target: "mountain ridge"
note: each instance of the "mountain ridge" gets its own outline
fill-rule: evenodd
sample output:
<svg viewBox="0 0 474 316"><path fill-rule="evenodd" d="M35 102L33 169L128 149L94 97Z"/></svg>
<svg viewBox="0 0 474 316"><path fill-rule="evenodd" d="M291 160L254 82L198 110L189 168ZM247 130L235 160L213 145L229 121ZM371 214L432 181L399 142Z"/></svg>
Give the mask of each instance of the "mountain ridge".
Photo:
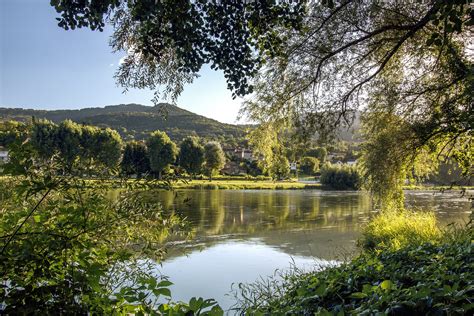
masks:
<svg viewBox="0 0 474 316"><path fill-rule="evenodd" d="M9 119L21 121L26 121L32 117L46 119L50 120L57 123L66 119L70 119L78 123L88 124L103 127L109 127L115 129L128 138L144 139L151 131L160 130L165 131L173 140L180 140L189 135L195 135L203 137L210 137L227 136L240 137L244 135L245 129L248 125L240 125L224 123L218 121L192 112L171 104L163 103L153 106L149 106L133 103L127 104L109 105L102 107L92 107L77 109L43 110L0 107L0 120L5 120Z"/></svg>

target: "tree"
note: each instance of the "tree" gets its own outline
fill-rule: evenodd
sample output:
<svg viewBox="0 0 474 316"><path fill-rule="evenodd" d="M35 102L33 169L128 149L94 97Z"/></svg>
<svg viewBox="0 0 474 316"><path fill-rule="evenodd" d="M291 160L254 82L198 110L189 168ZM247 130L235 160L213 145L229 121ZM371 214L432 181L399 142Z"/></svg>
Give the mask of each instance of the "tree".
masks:
<svg viewBox="0 0 474 316"><path fill-rule="evenodd" d="M194 175L200 172L202 168L204 161L204 148L199 144L199 140L195 137L190 136L190 137L185 138L182 142L180 146L179 159L179 165L185 169L190 175Z"/></svg>
<svg viewBox="0 0 474 316"><path fill-rule="evenodd" d="M62 0L54 0L50 2L60 14L58 25L66 29L88 27L94 30L102 30L107 20L111 21L114 32L111 43L113 49L126 51L127 55L116 76L118 82L126 88L131 87L158 89L162 85L166 86L165 92L175 95L181 91L184 83L190 82L204 64L211 64L212 69L221 69L227 78L228 86L237 96L253 92L249 80L263 63L265 55L274 55L280 50L283 39L278 30L284 28L298 28L302 19L305 8L304 2L296 1L285 1L277 2L269 0L257 1L194 1L186 0L157 2L145 0L104 0L99 2Z"/></svg>
<svg viewBox="0 0 474 316"><path fill-rule="evenodd" d="M212 175L217 172L224 167L226 160L225 155L221 147L220 143L214 141L207 143L204 147L204 156L205 162L204 166L206 171L209 176L210 180L212 180Z"/></svg>
<svg viewBox="0 0 474 316"><path fill-rule="evenodd" d="M26 131L30 126L24 123L16 121L2 121L0 124L0 146L7 147L11 144L20 139L24 141L26 137L24 137Z"/></svg>
<svg viewBox="0 0 474 316"><path fill-rule="evenodd" d="M45 159L49 159L58 151L56 138L57 136L57 126L50 121L44 120L33 120L31 128L31 143L33 148L35 148L41 158Z"/></svg>
<svg viewBox="0 0 474 316"><path fill-rule="evenodd" d="M268 172L271 177L275 179L282 180L288 177L290 173L290 164L288 160L285 156L281 155L276 155L271 161L271 162L268 168Z"/></svg>
<svg viewBox="0 0 474 316"><path fill-rule="evenodd" d="M55 145L59 152L60 158L64 160L64 165L67 169L68 173L72 171L74 163L79 159L81 151L81 139L82 129L80 125L69 120L65 120L60 123L57 127L54 140L55 141Z"/></svg>
<svg viewBox="0 0 474 316"><path fill-rule="evenodd" d="M384 167L378 160L377 165L367 166L365 170L401 165L408 170L413 166L412 162L423 158L427 151L432 151L441 159L451 156L456 158L462 166L466 176L470 177L474 154L472 150L472 134L474 118L473 99L474 82L472 50L469 45L472 34L473 17L472 8L467 1L434 1L423 3L336 1L334 7L314 5L309 9L310 14L305 21L305 32L289 32L286 53L269 59L264 70L257 75L255 95L244 106L244 113L253 121L281 126L281 119L287 119L287 126L299 127L302 135L310 137L316 133L323 141L334 135L337 128L350 125L363 104L370 120L366 120L366 127L378 125L386 119L380 113L393 113L403 122L404 130L410 137L403 139L402 146L396 142L385 143L377 142L380 150L397 153L392 159L402 159ZM380 178L396 174L380 172L378 177L371 178L380 183L393 184L405 180L402 173L396 173L397 181ZM388 144L399 147L387 150ZM376 163L372 158L364 161Z"/></svg>
<svg viewBox="0 0 474 316"><path fill-rule="evenodd" d="M300 164L300 168L303 173L307 175L314 175L319 169L319 165L320 163L318 159L313 157L303 157L301 160Z"/></svg>
<svg viewBox="0 0 474 316"><path fill-rule="evenodd" d="M109 128L102 129L97 127L82 125L81 128L81 159L86 159L90 160L86 163L94 169L106 167L105 168L111 170L115 169L119 164L121 156L122 146L122 140L118 132Z"/></svg>
<svg viewBox="0 0 474 316"><path fill-rule="evenodd" d="M139 177L143 174L149 173L150 168L148 155L146 145L142 142L133 141L128 143L127 143L125 147L121 164L121 169L124 174L129 175L135 174Z"/></svg>
<svg viewBox="0 0 474 316"><path fill-rule="evenodd" d="M316 158L322 163L326 162L327 155L327 151L326 147L316 147L311 149L310 148L307 152L306 150L306 156Z"/></svg>
<svg viewBox="0 0 474 316"><path fill-rule="evenodd" d="M158 174L159 179L161 179L163 171L167 171L171 164L175 162L177 154L177 149L175 144L169 138L166 133L159 131L155 131L149 137L146 142L148 149L148 155L150 163L150 170Z"/></svg>
<svg viewBox="0 0 474 316"><path fill-rule="evenodd" d="M120 162L122 149L122 140L118 132L109 128L104 129L100 129L96 134L96 138L95 143L97 147L95 149L95 153L96 158L99 163L107 168L112 169L117 168Z"/></svg>
<svg viewBox="0 0 474 316"><path fill-rule="evenodd" d="M361 178L357 170L353 167L347 166L342 166L332 165L326 164L321 170L321 175L320 180L322 185L329 188L337 190L359 190L361 183Z"/></svg>

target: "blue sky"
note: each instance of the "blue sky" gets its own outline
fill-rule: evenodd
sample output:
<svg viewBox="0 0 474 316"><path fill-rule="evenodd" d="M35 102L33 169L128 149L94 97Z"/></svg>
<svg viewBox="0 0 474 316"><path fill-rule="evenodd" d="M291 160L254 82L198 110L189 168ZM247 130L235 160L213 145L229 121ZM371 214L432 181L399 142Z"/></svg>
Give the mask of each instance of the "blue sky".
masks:
<svg viewBox="0 0 474 316"><path fill-rule="evenodd" d="M69 109L125 103L138 103L146 105L152 105L153 92L149 90L130 90L126 95L122 93L122 88L116 86L113 76L119 61L126 54L122 53L113 54L108 44L110 29L101 32L85 29L66 31L57 26L55 18L57 14L49 4L49 0L0 0L0 107L16 107L40 109ZM200 73L201 77L192 84L187 86L177 102L178 106L194 112L224 122L235 123L241 101L231 99L231 92L227 90L223 74L206 67Z"/></svg>

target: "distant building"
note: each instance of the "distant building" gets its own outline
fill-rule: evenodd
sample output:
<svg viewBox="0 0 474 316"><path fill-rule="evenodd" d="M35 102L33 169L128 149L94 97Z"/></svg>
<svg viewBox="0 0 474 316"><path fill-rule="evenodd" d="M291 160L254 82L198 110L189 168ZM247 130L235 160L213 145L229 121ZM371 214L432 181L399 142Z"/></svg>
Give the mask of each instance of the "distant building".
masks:
<svg viewBox="0 0 474 316"><path fill-rule="evenodd" d="M252 150L248 149L242 149L241 154L242 159L243 159L251 161L255 160L254 156L253 158L253 154Z"/></svg>
<svg viewBox="0 0 474 316"><path fill-rule="evenodd" d="M8 151L6 148L2 147L0 147L0 164L8 162L9 158Z"/></svg>
<svg viewBox="0 0 474 316"><path fill-rule="evenodd" d="M236 158L251 161L257 160L257 158L253 156L253 151L249 149L241 148L237 147L239 148L225 148L224 151L226 155L232 158Z"/></svg>

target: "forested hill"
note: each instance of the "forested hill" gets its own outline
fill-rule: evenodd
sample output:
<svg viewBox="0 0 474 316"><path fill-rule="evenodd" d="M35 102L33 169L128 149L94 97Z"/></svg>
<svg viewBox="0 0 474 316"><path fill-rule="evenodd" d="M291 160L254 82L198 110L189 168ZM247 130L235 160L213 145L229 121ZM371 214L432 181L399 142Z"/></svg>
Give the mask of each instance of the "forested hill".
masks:
<svg viewBox="0 0 474 316"><path fill-rule="evenodd" d="M174 140L180 140L185 137L191 135L196 134L202 137L232 136L236 137L243 136L246 128L243 126L222 123L212 119L204 117L170 104L162 104L153 107L136 104L122 104L120 105L112 105L101 108L86 108L78 110L38 110L14 108L0 108L0 120L9 119L23 121L30 119L34 116L36 118L45 118L57 122L69 119L76 122L104 127L109 127L117 130L124 136L139 139L146 137L151 131L158 130L164 131Z"/></svg>

